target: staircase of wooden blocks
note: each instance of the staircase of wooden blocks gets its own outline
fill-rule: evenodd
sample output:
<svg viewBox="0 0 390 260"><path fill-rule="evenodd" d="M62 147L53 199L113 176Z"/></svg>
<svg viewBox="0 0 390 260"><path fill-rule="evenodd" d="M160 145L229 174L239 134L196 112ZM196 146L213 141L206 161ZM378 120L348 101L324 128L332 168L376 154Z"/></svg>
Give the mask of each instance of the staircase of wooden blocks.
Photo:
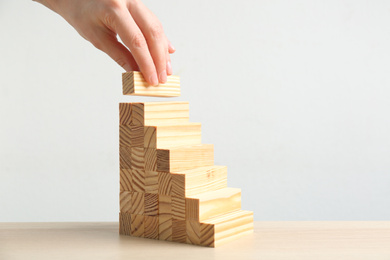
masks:
<svg viewBox="0 0 390 260"><path fill-rule="evenodd" d="M227 187L227 166L214 166L214 153L213 144L201 144L201 124L189 122L189 102L148 102L146 103L120 103L120 234L155 239L214 247L220 245L249 233L253 232L253 212L241 210L241 189ZM124 78L129 75L125 73Z"/></svg>

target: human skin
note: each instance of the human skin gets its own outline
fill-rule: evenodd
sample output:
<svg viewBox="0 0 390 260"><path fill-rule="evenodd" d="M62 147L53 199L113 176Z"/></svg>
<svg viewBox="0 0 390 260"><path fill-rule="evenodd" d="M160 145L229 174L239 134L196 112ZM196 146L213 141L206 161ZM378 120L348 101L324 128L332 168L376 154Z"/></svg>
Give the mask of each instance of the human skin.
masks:
<svg viewBox="0 0 390 260"><path fill-rule="evenodd" d="M149 84L154 86L166 82L167 76L172 74L172 69L170 55L176 51L167 38L160 22L154 14L139 0L33 0L44 5L60 15L70 24L74 27L81 36L92 43L96 48L106 53L115 61L127 71L131 71L140 70ZM118 35L123 43L123 44L117 40Z"/></svg>

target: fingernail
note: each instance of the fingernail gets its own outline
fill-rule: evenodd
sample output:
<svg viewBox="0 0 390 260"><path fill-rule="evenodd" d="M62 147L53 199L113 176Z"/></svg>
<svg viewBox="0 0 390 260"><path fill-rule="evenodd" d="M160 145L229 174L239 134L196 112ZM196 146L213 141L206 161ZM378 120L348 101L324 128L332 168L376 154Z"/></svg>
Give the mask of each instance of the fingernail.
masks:
<svg viewBox="0 0 390 260"><path fill-rule="evenodd" d="M172 68L171 63L169 60L167 63L167 73L168 75L172 75Z"/></svg>
<svg viewBox="0 0 390 260"><path fill-rule="evenodd" d="M162 70L164 71L160 72L159 78L161 83L166 83L167 79L167 74L166 70Z"/></svg>
<svg viewBox="0 0 390 260"><path fill-rule="evenodd" d="M150 77L150 81L153 87L154 86L155 86L159 84L158 81L157 74L156 73L152 73L154 74Z"/></svg>
<svg viewBox="0 0 390 260"><path fill-rule="evenodd" d="M169 42L169 45L170 47L173 51L174 53L176 51L175 47Z"/></svg>

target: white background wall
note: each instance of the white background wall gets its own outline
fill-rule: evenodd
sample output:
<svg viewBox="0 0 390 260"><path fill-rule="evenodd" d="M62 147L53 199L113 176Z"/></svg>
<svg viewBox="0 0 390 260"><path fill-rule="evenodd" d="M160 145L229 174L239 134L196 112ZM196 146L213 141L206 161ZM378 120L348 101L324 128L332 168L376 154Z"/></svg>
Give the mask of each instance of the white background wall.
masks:
<svg viewBox="0 0 390 260"><path fill-rule="evenodd" d="M169 37L177 49L173 57L173 71L182 77L182 97L169 100L190 101L191 121L202 123L204 143L215 143L215 164L228 165L228 186L243 188L243 209L255 210L255 220L389 220L390 216L390 20L390 1L227 1L207 0L187 1L175 0L155 1L147 0L146 4L161 20ZM116 221L119 212L118 119L118 102L154 101L162 99L135 97L122 97L121 92L121 68L83 39L61 17L32 1L0 1L0 221Z"/></svg>

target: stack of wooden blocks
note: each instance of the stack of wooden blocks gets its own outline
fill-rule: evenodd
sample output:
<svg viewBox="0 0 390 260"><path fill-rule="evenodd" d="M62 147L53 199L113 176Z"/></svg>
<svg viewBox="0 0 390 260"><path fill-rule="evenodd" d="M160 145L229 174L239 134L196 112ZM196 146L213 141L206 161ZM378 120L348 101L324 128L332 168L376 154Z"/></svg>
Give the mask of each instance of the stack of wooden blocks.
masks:
<svg viewBox="0 0 390 260"><path fill-rule="evenodd" d="M155 239L214 247L247 234L253 232L253 212L241 210L241 189L227 187L227 166L214 166L214 153L213 144L201 144L201 124L189 122L189 102L147 102L143 103L120 103L120 234ZM123 73L123 94L157 96L178 96L180 92L179 78L175 76L170 76L167 83L156 87L148 87L141 74L137 72Z"/></svg>

